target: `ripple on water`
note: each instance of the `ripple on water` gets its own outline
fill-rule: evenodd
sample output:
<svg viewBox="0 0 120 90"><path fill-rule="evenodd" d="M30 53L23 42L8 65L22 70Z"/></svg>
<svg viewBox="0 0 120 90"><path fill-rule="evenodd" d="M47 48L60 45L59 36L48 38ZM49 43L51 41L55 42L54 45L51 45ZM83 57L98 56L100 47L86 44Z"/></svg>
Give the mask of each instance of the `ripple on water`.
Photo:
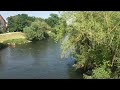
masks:
<svg viewBox="0 0 120 90"><path fill-rule="evenodd" d="M23 78L30 79L28 78L49 79L66 79L75 78L79 78L73 70L71 74L71 72L70 70L73 63L73 60L71 59L61 59L60 56L60 47L59 43L55 43L53 40L50 39L44 40L38 42L30 43L22 45L18 45L14 48L10 47L5 48L4 50L0 51L0 78Z"/></svg>

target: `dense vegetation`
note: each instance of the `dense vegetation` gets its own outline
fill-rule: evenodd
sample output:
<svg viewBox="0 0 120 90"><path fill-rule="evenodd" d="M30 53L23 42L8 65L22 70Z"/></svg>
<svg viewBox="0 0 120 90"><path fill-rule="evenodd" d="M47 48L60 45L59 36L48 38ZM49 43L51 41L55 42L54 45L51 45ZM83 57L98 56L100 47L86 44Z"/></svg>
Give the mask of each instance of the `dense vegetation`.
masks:
<svg viewBox="0 0 120 90"><path fill-rule="evenodd" d="M32 40L40 40L44 39L47 35L47 30L48 32L51 28L45 21L41 20L37 20L33 22L32 22L30 26L28 27L26 27L23 29L25 34L26 34L27 39Z"/></svg>
<svg viewBox="0 0 120 90"><path fill-rule="evenodd" d="M74 57L77 62L77 63L73 65L77 70L80 70L83 75L84 78L103 79L112 78L119 78L120 70L120 29L120 12L104 11L84 11L78 12L73 11L75 12L62 12L61 16L62 16L63 19L66 19L68 25L66 31L66 37L62 41L61 46L62 44L62 53L63 55L67 53L69 51L71 51L72 56Z"/></svg>
<svg viewBox="0 0 120 90"><path fill-rule="evenodd" d="M46 19L45 20L46 23L53 28L58 24L59 20L59 18L57 14L53 14L53 13L49 15L51 16Z"/></svg>
<svg viewBox="0 0 120 90"><path fill-rule="evenodd" d="M30 26L33 21L35 21L35 17L31 17L26 14L19 14L17 15L8 17L7 19L8 21L8 28L10 32L17 31L23 31L23 28L26 26Z"/></svg>
<svg viewBox="0 0 120 90"><path fill-rule="evenodd" d="M8 30L11 32L21 31L24 32L28 40L38 40L45 39L43 38L50 36L48 35L52 35L52 37L55 33L56 31L55 27L56 29L56 25L58 25L60 19L59 18L57 14L51 14L49 15L51 16L46 19L41 18L31 17L26 14L19 14L17 15L8 17L7 19L8 21Z"/></svg>
<svg viewBox="0 0 120 90"><path fill-rule="evenodd" d="M49 36L55 40L56 41L57 41L64 36L66 29L67 25L66 20L61 17L60 17L56 14L50 14L50 18L49 16L46 20L45 18L45 22L51 27L51 33L49 33Z"/></svg>

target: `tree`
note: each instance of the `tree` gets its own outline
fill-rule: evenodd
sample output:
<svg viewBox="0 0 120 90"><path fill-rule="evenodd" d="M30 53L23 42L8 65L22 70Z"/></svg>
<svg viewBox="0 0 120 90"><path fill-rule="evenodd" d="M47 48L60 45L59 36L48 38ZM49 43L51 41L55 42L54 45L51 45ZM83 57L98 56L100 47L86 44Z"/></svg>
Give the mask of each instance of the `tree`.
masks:
<svg viewBox="0 0 120 90"><path fill-rule="evenodd" d="M64 35L65 37L67 25L66 21L62 18L59 18L59 20L57 24L53 29L52 27L52 31L54 34L55 35L51 37L54 37L55 41L58 41L61 37L61 40Z"/></svg>
<svg viewBox="0 0 120 90"><path fill-rule="evenodd" d="M29 27L26 27L23 29L25 34L26 34L27 39L32 40L40 40L45 38L47 34L47 30L48 31L51 29L49 25L45 22L42 20L35 20L34 23L33 21Z"/></svg>
<svg viewBox="0 0 120 90"><path fill-rule="evenodd" d="M23 31L23 28L26 26L30 26L30 25L34 20L35 22L35 17L31 17L26 14L19 14L17 15L8 17L7 19L8 21L9 31L15 31L15 30L19 31Z"/></svg>
<svg viewBox="0 0 120 90"><path fill-rule="evenodd" d="M74 11L72 12L62 12L61 16L67 21L66 37L62 39L64 39L61 45L62 45L62 53L63 55L66 54L66 50L67 51L71 52L73 57L74 57L77 62L74 66L77 69L81 68L83 72L83 75L87 75L97 79L102 78L114 78L115 76L119 76L120 72L120 30L120 12L106 11ZM89 71L89 75L88 73Z"/></svg>
<svg viewBox="0 0 120 90"><path fill-rule="evenodd" d="M46 19L45 20L46 23L53 28L54 27L58 24L59 20L59 18L57 14L50 14L50 17Z"/></svg>
<svg viewBox="0 0 120 90"><path fill-rule="evenodd" d="M57 14L50 14L50 17L46 19L45 18L45 22L51 27L51 32L49 34L50 37L54 39L56 40L54 41L58 41L59 38L63 38L61 37L64 36L66 27L67 26L66 21L66 20L60 17L59 18Z"/></svg>

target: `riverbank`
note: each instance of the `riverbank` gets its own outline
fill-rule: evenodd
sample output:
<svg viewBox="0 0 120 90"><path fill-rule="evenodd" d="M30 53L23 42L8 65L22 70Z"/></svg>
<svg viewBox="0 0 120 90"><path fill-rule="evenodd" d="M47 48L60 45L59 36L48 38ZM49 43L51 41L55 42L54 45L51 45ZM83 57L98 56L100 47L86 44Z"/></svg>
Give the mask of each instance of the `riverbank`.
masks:
<svg viewBox="0 0 120 90"><path fill-rule="evenodd" d="M9 45L6 44L0 43L0 50L5 48Z"/></svg>
<svg viewBox="0 0 120 90"><path fill-rule="evenodd" d="M0 44L1 42L0 48L1 48L5 45L6 47L6 44L9 45L21 44L31 42L27 40L24 33L20 32L11 32L9 33L0 34Z"/></svg>
<svg viewBox="0 0 120 90"><path fill-rule="evenodd" d="M17 39L25 39L25 34L21 32L12 32L8 33L0 34L0 41L1 43L8 40Z"/></svg>

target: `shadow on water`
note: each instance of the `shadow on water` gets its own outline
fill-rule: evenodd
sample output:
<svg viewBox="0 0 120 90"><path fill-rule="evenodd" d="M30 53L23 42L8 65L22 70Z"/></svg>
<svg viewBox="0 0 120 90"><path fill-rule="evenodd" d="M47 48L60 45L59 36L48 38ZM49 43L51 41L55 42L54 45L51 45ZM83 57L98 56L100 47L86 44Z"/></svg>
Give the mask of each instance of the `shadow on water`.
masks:
<svg viewBox="0 0 120 90"><path fill-rule="evenodd" d="M1 43L0 44L0 50L1 50L7 47L9 45Z"/></svg>
<svg viewBox="0 0 120 90"><path fill-rule="evenodd" d="M73 59L70 57L66 59L69 59L69 63L67 64L68 66L68 71L70 79L83 79L83 77L81 73L75 70L75 68L73 66L74 62L75 63Z"/></svg>
<svg viewBox="0 0 120 90"><path fill-rule="evenodd" d="M83 79L83 75L79 72L76 72L74 68L70 66L69 69L69 74L71 78L69 79Z"/></svg>
<svg viewBox="0 0 120 90"><path fill-rule="evenodd" d="M44 39L46 40L43 40L21 45L17 45L15 48L11 47L5 48L4 50L0 51L0 78L15 78L19 79L23 78L28 79L81 79L81 76L77 73L74 70L72 66L74 61L71 59L70 58L64 59L60 57L60 45L59 43L55 43L53 40L49 39Z"/></svg>

